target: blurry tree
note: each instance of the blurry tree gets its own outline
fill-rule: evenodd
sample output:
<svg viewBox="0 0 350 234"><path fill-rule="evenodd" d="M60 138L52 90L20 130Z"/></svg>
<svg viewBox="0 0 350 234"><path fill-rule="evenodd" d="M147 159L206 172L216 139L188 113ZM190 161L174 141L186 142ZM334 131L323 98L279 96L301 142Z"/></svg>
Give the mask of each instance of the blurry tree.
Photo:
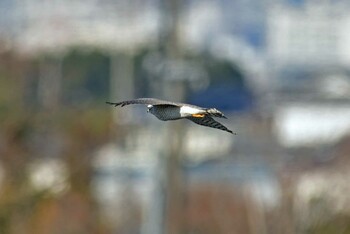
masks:
<svg viewBox="0 0 350 234"><path fill-rule="evenodd" d="M66 55L63 61L63 90L64 102L67 104L85 104L89 102L100 102L104 104L105 100L107 100L109 91L109 82L110 70L109 68L110 58L106 55L98 51L87 51L76 49L74 49Z"/></svg>
<svg viewBox="0 0 350 234"><path fill-rule="evenodd" d="M95 148L107 141L111 135L109 126L111 119L107 109L96 108L91 106L69 108L62 106L54 111L38 108L38 103L33 102L36 98L40 71L39 66L43 64L36 59L22 59L10 53L0 55L0 168L1 172L0 205L0 233L95 233L106 233L109 229L104 226L99 218L98 208L91 194L90 182L93 175L91 164L92 154ZM55 157L64 161L69 171L68 186L58 194L49 190L36 190L31 183L29 166L34 162L42 159ZM86 71L86 67L91 67L93 75L98 73L90 63L80 70ZM94 83L90 83L82 79L83 83L89 88L93 90ZM65 80L67 85L71 80ZM105 95L101 90L99 95ZM59 148L52 147L58 144ZM91 75L90 80L95 80ZM80 78L79 74L76 78Z"/></svg>

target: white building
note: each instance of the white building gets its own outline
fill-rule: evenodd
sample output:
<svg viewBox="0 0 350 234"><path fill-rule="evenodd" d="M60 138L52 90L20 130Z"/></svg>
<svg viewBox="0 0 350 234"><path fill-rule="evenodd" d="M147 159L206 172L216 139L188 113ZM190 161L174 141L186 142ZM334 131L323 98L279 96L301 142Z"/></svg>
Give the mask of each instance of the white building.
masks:
<svg viewBox="0 0 350 234"><path fill-rule="evenodd" d="M3 18L5 21L3 29L0 33L9 35L12 47L22 53L35 53L44 51L58 52L70 46L80 46L95 47L107 50L131 51L150 43L155 43L158 36L159 21L160 13L156 1L142 1L138 0L128 1L58 1L27 0L25 1L14 1L10 4L0 3L0 13L4 13ZM142 3L142 10L139 8Z"/></svg>
<svg viewBox="0 0 350 234"><path fill-rule="evenodd" d="M348 13L350 9L350 1L334 1L326 0L320 1L306 0L303 4L296 6L281 4L274 5L269 11L268 15L267 46L267 55L276 66L288 64L297 65L320 65L324 64L333 65L350 65L350 17Z"/></svg>

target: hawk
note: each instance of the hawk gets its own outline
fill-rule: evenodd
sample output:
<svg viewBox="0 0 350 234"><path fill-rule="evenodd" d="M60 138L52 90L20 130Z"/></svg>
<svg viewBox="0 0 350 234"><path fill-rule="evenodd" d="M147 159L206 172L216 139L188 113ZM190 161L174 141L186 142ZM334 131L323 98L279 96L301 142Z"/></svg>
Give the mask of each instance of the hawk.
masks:
<svg viewBox="0 0 350 234"><path fill-rule="evenodd" d="M136 104L142 104L147 105L147 111L155 116L159 119L163 121L182 119L186 118L192 121L197 124L208 127L219 129L230 133L236 135L236 133L234 133L226 127L212 118L213 117L226 118L223 113L214 108L204 108L193 105L182 103L173 102L161 100L153 98L137 98L139 99L130 100L119 102L105 102L108 104L115 106L115 107L120 106L122 107L127 105Z"/></svg>

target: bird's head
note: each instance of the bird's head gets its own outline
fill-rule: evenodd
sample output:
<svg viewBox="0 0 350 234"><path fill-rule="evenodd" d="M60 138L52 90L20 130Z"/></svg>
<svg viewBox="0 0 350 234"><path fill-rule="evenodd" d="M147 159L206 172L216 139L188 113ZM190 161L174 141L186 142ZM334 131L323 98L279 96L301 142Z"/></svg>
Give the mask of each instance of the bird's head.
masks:
<svg viewBox="0 0 350 234"><path fill-rule="evenodd" d="M147 113L151 112L152 114L153 105L147 105Z"/></svg>

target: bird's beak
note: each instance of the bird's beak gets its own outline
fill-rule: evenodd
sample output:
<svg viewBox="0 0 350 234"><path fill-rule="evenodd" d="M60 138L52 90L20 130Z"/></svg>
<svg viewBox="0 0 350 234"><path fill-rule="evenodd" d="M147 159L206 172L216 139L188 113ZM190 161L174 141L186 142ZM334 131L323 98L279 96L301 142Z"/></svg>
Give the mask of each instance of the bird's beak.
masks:
<svg viewBox="0 0 350 234"><path fill-rule="evenodd" d="M222 115L222 118L226 119L228 118L224 115Z"/></svg>

